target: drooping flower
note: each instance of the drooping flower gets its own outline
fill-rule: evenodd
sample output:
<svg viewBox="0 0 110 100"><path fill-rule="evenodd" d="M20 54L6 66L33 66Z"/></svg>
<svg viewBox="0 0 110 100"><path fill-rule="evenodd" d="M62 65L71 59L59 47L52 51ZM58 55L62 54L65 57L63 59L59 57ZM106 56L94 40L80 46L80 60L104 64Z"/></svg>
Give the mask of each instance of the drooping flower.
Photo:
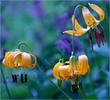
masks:
<svg viewBox="0 0 110 100"><path fill-rule="evenodd" d="M37 63L37 59L35 55L29 53L23 52L19 51L21 50L18 50L14 51L10 51L5 53L5 56L2 62L5 67L12 68L31 68L35 67ZM32 59L34 59L34 64L32 64Z"/></svg>
<svg viewBox="0 0 110 100"><path fill-rule="evenodd" d="M96 19L91 13L87 7L83 6L82 7L82 14L85 22L87 26L87 28L83 28L78 22L74 16L76 15L73 15L72 18L72 22L74 26L74 30L72 30L64 31L63 33L69 34L75 36L79 36L83 35L88 31L91 29L94 29L94 33L96 40L96 41L98 45L99 48L102 41L102 44L104 44L104 42L106 39L106 35L103 28L100 24L100 22L104 20L105 13L104 12L101 8L94 4L90 4L89 2L89 6L98 14L99 18L100 19ZM87 34L89 35L89 38L90 44L93 50L92 38L91 33Z"/></svg>
<svg viewBox="0 0 110 100"><path fill-rule="evenodd" d="M90 4L89 2L89 6L99 15L99 19L97 19L92 15L87 7L83 7L82 9L82 13L86 24L91 28L94 29L94 33L96 40L96 41L98 45L99 48L101 43L101 41L103 45L103 43L106 38L105 33L101 25L100 25L99 25L101 21L105 20L104 19L104 15L105 16L104 12L101 8L94 4ZM100 28L98 27L100 26Z"/></svg>
<svg viewBox="0 0 110 100"><path fill-rule="evenodd" d="M83 55L79 56L78 60L77 61L75 56L71 57L73 58L70 57L70 60L65 62L63 62L59 61L54 67L53 70L53 74L56 79L61 80L72 80L77 78L83 75L87 75L89 72L89 68L88 59L86 55Z"/></svg>

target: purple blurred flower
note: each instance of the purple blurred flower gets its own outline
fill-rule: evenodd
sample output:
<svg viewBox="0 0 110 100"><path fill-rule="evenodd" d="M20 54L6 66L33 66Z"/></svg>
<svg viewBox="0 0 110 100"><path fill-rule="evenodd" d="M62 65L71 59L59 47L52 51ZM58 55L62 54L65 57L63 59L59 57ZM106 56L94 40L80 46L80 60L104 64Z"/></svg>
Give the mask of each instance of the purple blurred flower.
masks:
<svg viewBox="0 0 110 100"><path fill-rule="evenodd" d="M42 1L35 1L32 7L31 11L32 15L34 15L35 18L37 16L38 19L41 19L41 22L44 16L45 11L44 10L42 5Z"/></svg>
<svg viewBox="0 0 110 100"><path fill-rule="evenodd" d="M67 23L68 22L72 22L70 20L72 19L70 19L73 13L73 11L71 10L67 13L65 13L61 16L56 17L56 15L53 22L53 26L56 28L59 28L61 33L63 34L63 32Z"/></svg>
<svg viewBox="0 0 110 100"><path fill-rule="evenodd" d="M61 39L56 42L56 48L58 48L61 52L65 51L63 52L69 55L71 55L72 49L72 40L70 36L64 35L63 35ZM74 38L74 43L75 41L74 47L75 53L83 51L82 50L81 45L79 39L78 38Z"/></svg>
<svg viewBox="0 0 110 100"><path fill-rule="evenodd" d="M64 15L57 18L56 17L53 23L53 26L60 29L62 34L62 32L63 32L68 18L68 14L66 12Z"/></svg>

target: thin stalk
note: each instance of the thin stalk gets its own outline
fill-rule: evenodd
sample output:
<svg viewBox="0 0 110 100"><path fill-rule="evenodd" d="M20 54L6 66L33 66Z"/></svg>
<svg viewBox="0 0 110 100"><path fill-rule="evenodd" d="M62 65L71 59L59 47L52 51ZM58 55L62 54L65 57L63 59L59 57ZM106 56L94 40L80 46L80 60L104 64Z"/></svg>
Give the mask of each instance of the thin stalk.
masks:
<svg viewBox="0 0 110 100"><path fill-rule="evenodd" d="M30 47L24 42L20 42L17 47L19 48L17 49L21 49L21 46L23 46L27 47L30 53L32 53L32 51Z"/></svg>
<svg viewBox="0 0 110 100"><path fill-rule="evenodd" d="M77 5L75 8L73 15L74 15L74 21L73 22L74 26L74 30L77 31L75 28L75 20L76 10L82 5ZM72 51L74 54L74 35L73 33L72 40Z"/></svg>
<svg viewBox="0 0 110 100"><path fill-rule="evenodd" d="M85 95L83 93L82 88L81 90L80 86L78 86L78 91L80 96L82 100L86 100Z"/></svg>
<svg viewBox="0 0 110 100"><path fill-rule="evenodd" d="M9 99L11 99L11 95L9 91L9 90L5 77L2 66L1 68L1 74L3 79L3 83L4 81L5 86Z"/></svg>

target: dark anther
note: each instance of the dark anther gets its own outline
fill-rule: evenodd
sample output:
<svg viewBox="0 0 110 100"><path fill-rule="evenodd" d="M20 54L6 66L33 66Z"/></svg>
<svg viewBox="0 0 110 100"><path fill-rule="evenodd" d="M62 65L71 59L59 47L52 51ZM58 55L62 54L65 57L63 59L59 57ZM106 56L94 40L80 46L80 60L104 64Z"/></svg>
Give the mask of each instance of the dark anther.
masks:
<svg viewBox="0 0 110 100"><path fill-rule="evenodd" d="M89 31L89 41L91 49L93 50L93 46L91 33Z"/></svg>
<svg viewBox="0 0 110 100"><path fill-rule="evenodd" d="M19 75L14 74L16 75L12 74L12 79L14 83L17 83L17 76Z"/></svg>
<svg viewBox="0 0 110 100"><path fill-rule="evenodd" d="M94 32L96 40L97 43L99 48L100 48L101 39L100 32L99 34L98 30L95 29L95 32Z"/></svg>
<svg viewBox="0 0 110 100"><path fill-rule="evenodd" d="M71 87L71 91L74 92L78 92L78 84L72 84Z"/></svg>
<svg viewBox="0 0 110 100"><path fill-rule="evenodd" d="M23 74L25 75L21 74L21 81L22 83L27 82L27 74Z"/></svg>

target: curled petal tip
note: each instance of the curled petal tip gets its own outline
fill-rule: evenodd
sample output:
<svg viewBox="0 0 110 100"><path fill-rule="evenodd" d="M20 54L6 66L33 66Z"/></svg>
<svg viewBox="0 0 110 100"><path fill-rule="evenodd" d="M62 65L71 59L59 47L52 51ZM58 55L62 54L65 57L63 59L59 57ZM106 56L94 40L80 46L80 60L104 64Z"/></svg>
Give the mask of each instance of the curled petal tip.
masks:
<svg viewBox="0 0 110 100"><path fill-rule="evenodd" d="M99 19L101 22L104 18L105 14L103 10L98 6L97 5L88 3L91 8L99 15Z"/></svg>
<svg viewBox="0 0 110 100"><path fill-rule="evenodd" d="M65 31L62 33L65 34L67 32Z"/></svg>
<svg viewBox="0 0 110 100"><path fill-rule="evenodd" d="M73 35L73 30L68 30L63 32L64 34L68 34Z"/></svg>

